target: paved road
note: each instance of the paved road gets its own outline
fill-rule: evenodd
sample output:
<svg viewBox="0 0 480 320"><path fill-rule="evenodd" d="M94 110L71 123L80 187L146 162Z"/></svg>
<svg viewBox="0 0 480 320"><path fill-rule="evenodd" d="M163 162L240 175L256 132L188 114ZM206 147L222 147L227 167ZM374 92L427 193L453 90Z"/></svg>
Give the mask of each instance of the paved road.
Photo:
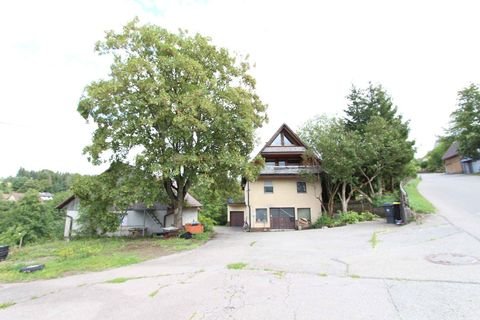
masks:
<svg viewBox="0 0 480 320"><path fill-rule="evenodd" d="M216 238L199 249L160 258L136 265L101 272L72 276L61 279L19 284L0 284L0 303L10 301L17 304L0 311L0 319L186 319L370 319L479 319L480 303L480 265L449 265L432 263L428 258L444 261L453 256L455 262L470 262L470 257L480 256L480 242L471 236L471 232L450 223L443 216L454 223L459 223L457 214L445 211L453 205L443 207L443 198L440 214L427 217L421 224L414 223L399 227L379 221L332 229L291 232L245 233L227 228L219 228ZM227 264L242 262L249 264L244 270L229 270ZM129 281L115 284L105 282L118 277L127 277ZM422 188L427 187L430 177L424 177Z"/></svg>
<svg viewBox="0 0 480 320"><path fill-rule="evenodd" d="M468 233L473 237L480 241L480 176L468 175L423 174L422 181L419 186L419 190L436 206L438 213L447 219L460 229Z"/></svg>

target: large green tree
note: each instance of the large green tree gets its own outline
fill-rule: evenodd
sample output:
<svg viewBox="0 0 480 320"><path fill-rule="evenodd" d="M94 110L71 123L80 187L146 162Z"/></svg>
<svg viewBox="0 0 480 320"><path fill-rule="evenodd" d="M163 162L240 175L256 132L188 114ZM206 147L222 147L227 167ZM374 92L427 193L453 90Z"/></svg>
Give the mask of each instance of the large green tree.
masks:
<svg viewBox="0 0 480 320"><path fill-rule="evenodd" d="M64 224L64 220L61 214L53 208L51 204L47 202L40 202L38 195L38 191L32 189L27 192L23 198L17 203L13 203L0 205L0 209L6 210L0 213L0 243L14 244L19 245L43 239L59 238Z"/></svg>
<svg viewBox="0 0 480 320"><path fill-rule="evenodd" d="M445 153L453 142L455 138L452 136L440 136L437 141L433 149L428 152L421 163L421 168L428 172L444 172L444 164L442 158Z"/></svg>
<svg viewBox="0 0 480 320"><path fill-rule="evenodd" d="M382 193L385 186L391 191L395 191L400 181L409 175L409 165L414 157L414 150L413 146L414 142L407 140L403 132L403 128L393 125L383 118L378 116L374 116L369 120L361 137L359 157L361 164L360 169L360 173L368 187L367 192L369 198Z"/></svg>
<svg viewBox="0 0 480 320"><path fill-rule="evenodd" d="M224 181L216 181L208 177L200 177L199 182L194 185L191 190L191 194L202 203L201 216L209 218L213 220L216 225L225 225L227 222L227 199L237 200L243 200L244 195L239 182L237 179L231 179Z"/></svg>
<svg viewBox="0 0 480 320"><path fill-rule="evenodd" d="M73 178L79 174L55 172L45 169L37 171L32 170L30 171L23 168L20 168L15 176L5 178L2 182L3 188L6 191L11 191L25 192L32 189L54 193L62 192L68 190L71 185Z"/></svg>
<svg viewBox="0 0 480 320"><path fill-rule="evenodd" d="M364 147L362 159L363 164L360 172L368 186L370 196L381 193L386 185L393 191L395 187L408 172L407 168L413 159L414 153L414 141L409 140L409 122L403 120L401 115L399 115L391 97L381 85L374 85L370 83L368 87L364 89L353 87L347 97L348 106L345 112L345 125L347 130L359 133L362 138Z"/></svg>
<svg viewBox="0 0 480 320"><path fill-rule="evenodd" d="M364 131L372 117L381 117L390 123L399 122L401 123L401 116L397 115L397 107L394 105L391 97L381 85L374 85L370 82L368 87L363 89L353 86L347 98L348 103L345 111L345 124L347 129L354 131ZM406 134L408 135L408 130L406 130Z"/></svg>
<svg viewBox="0 0 480 320"><path fill-rule="evenodd" d="M119 228L121 219L126 213L128 208L133 204L141 202L148 206L152 206L156 202L164 202L166 198L163 188L158 187L158 182L153 179L143 171L131 166L121 163L115 162L110 165L109 169L97 176L81 176L76 178L72 186L72 193L80 199L80 215L79 220L81 227L80 232L89 235L103 234L107 232L114 232Z"/></svg>
<svg viewBox="0 0 480 320"><path fill-rule="evenodd" d="M234 57L225 49L214 46L209 39L198 34L193 36L181 31L175 34L155 25L140 25L137 19L126 25L120 33L108 31L105 40L97 43L96 48L97 53L114 57L109 78L93 82L87 86L78 106L78 110L83 117L94 121L97 126L92 143L85 151L96 165L102 161L125 161L133 158L132 165L150 176L164 188L175 209L174 221L177 226L181 223L181 217L185 195L201 174L215 180L240 175L248 164L248 156L254 147L254 131L266 121L265 106L255 92L255 79L248 73L249 65L246 60ZM108 157L101 157L106 153Z"/></svg>
<svg viewBox="0 0 480 320"><path fill-rule="evenodd" d="M458 100L457 104L458 108L451 114L451 122L450 135L454 137L459 143L459 148L462 155L474 158L480 158L480 90L478 86L472 83L471 85L458 92Z"/></svg>
<svg viewBox="0 0 480 320"><path fill-rule="evenodd" d="M360 148L358 135L354 132L345 130L345 126L342 120L339 119L322 116L311 120L300 130L300 135L305 142L321 157L321 169L328 175L323 183L327 188L327 192L329 195L329 200L327 204L327 210L331 215L333 212L335 196L337 195L342 205L342 211L348 211L348 203L356 190L360 187L358 183L359 181L356 174L361 163L358 158L359 146ZM323 198L320 200L323 205Z"/></svg>

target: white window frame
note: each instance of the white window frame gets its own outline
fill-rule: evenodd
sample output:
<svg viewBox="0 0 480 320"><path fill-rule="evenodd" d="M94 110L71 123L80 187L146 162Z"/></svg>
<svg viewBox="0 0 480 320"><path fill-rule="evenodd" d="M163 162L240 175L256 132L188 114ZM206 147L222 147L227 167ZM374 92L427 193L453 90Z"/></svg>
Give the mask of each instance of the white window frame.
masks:
<svg viewBox="0 0 480 320"><path fill-rule="evenodd" d="M256 208L255 211L255 221L258 223L267 223L268 221L268 209L266 208ZM260 210L264 210L264 220L259 220L258 217L258 211Z"/></svg>
<svg viewBox="0 0 480 320"><path fill-rule="evenodd" d="M274 190L273 181L269 180L265 180L264 183L264 193L274 193ZM271 191L267 191L267 188L271 188Z"/></svg>

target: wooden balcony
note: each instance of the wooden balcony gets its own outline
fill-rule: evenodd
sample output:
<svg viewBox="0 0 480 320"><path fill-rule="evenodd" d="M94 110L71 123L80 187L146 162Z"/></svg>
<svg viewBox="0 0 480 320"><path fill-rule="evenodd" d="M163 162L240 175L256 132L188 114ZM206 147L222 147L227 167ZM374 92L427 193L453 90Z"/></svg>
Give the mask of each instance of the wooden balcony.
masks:
<svg viewBox="0 0 480 320"><path fill-rule="evenodd" d="M318 173L321 169L317 167L303 166L266 166L260 171L260 175L299 175L305 173Z"/></svg>

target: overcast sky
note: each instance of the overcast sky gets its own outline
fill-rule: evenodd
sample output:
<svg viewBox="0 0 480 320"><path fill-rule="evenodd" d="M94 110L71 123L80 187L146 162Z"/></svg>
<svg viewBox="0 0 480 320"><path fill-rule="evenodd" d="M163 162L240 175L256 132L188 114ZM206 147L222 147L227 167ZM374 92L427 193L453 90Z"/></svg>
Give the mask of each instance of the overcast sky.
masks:
<svg viewBox="0 0 480 320"><path fill-rule="evenodd" d="M96 56L93 50L94 43L103 38L105 30L118 29L137 15L142 22L151 22L175 31L180 28L210 36L215 44L226 47L233 52L250 55L250 61L256 65L253 73L257 80L259 95L268 106L269 123L258 132L260 142L267 139L284 121L296 130L308 119L317 114L341 115L346 105L346 97L352 85L364 87L370 82L383 85L390 94L402 115L410 120L411 138L416 139L417 155L422 156L433 147L436 135L441 134L448 125L449 115L455 108L457 91L473 82L480 82L479 1L473 1L263 1L147 1L135 0L28 1L17 0L0 2L0 120L1 154L0 176L14 175L20 166L31 170L46 169L66 172L97 173L104 169L91 166L82 153L82 148L90 142L92 130L76 112L78 100L86 84L108 74L109 59Z"/></svg>

